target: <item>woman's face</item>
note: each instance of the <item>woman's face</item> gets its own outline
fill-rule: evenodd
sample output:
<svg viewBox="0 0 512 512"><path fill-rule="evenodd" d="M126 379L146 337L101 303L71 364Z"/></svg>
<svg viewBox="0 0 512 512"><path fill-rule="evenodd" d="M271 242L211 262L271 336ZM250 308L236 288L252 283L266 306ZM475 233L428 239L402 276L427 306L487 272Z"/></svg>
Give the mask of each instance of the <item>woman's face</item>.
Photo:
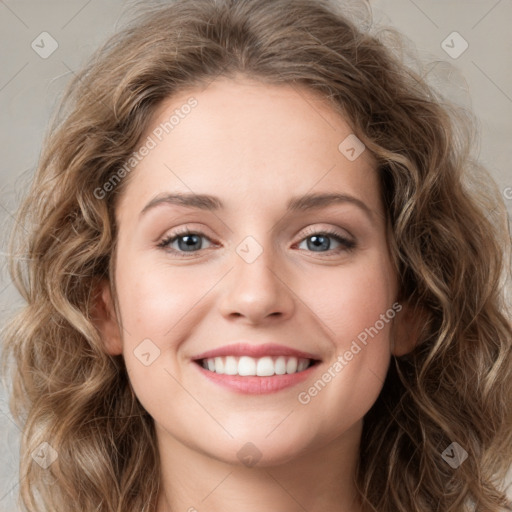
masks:
<svg viewBox="0 0 512 512"><path fill-rule="evenodd" d="M279 463L314 450L359 427L382 388L389 362L391 320L401 307L395 303L397 287L386 240L385 218L374 160L353 136L349 125L312 91L287 85L271 86L244 79L215 81L204 89L191 90L168 99L155 113L137 156L141 160L132 172L116 212L119 229L115 279L120 319L120 336L108 335L107 346L110 354L123 354L132 386L140 402L154 419L160 441L165 439L226 462L240 463L256 458L259 464ZM105 286L103 295L108 305L109 293Z"/></svg>

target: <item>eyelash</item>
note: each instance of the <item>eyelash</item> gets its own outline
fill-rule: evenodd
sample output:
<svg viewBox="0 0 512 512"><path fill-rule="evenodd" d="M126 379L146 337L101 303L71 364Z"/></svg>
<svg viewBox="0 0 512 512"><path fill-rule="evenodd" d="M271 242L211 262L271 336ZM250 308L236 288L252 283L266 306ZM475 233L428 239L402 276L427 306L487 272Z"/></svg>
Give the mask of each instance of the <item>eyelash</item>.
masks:
<svg viewBox="0 0 512 512"><path fill-rule="evenodd" d="M334 239L343 246L336 249L330 249L324 253L320 252L319 254L326 254L334 252L336 254L343 251L347 252L351 252L355 250L357 246L356 242L344 237L334 230L329 228L322 230L318 230L311 228L300 241L299 243L314 235L326 236L326 235ZM191 257L184 251L179 251L169 247L170 243L183 236L194 235L206 238L211 241L209 237L200 231L194 231L187 228L183 228L176 231L167 237L164 238L157 246L180 257L187 258ZM192 255L200 251L190 251L189 254ZM315 251L307 251L311 253Z"/></svg>

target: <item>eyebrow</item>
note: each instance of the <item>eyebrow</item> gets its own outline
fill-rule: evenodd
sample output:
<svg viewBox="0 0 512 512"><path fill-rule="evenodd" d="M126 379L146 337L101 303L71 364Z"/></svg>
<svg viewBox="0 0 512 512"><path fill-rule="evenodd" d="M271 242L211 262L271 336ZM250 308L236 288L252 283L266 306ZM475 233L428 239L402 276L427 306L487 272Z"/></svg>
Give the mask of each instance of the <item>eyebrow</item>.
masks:
<svg viewBox="0 0 512 512"><path fill-rule="evenodd" d="M335 204L352 204L358 207L368 216L370 220L374 221L374 212L361 200L349 194L331 193L313 193L292 197L287 204L287 212L297 212L323 208ZM164 193L157 196L147 203L140 213L140 217L157 206L165 204L173 205L209 211L218 211L224 209L224 205L218 197L206 194L184 193Z"/></svg>

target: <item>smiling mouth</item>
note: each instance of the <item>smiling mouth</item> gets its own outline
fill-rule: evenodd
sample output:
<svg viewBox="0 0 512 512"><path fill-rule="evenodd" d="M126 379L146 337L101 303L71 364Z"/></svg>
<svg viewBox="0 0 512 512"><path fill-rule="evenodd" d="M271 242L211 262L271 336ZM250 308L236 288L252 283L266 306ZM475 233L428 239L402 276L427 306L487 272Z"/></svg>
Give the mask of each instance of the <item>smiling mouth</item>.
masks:
<svg viewBox="0 0 512 512"><path fill-rule="evenodd" d="M251 376L268 377L276 375L286 375L300 373L321 362L313 359L300 358L292 356L266 356L258 358L247 356L222 356L218 357L200 359L193 361L203 368L213 373L225 375Z"/></svg>

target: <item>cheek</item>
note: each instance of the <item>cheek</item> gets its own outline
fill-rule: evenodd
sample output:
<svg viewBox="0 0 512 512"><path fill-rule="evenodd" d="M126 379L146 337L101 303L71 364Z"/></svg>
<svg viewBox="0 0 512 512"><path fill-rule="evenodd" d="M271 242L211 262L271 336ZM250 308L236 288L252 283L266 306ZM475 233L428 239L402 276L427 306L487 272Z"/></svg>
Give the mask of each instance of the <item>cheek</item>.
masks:
<svg viewBox="0 0 512 512"><path fill-rule="evenodd" d="M331 412L333 421L342 423L347 419L346 412L351 411L351 418L362 417L376 400L384 382L390 361L390 332L393 320L397 313L393 307L395 290L389 278L391 274L386 261L376 255L373 259L369 258L360 264L340 269L339 272L316 276L315 286L299 291L303 296L308 298L307 305L314 311L319 326L331 340L332 355L324 367L324 371L310 388L300 390L304 393L299 398L299 402L320 413L325 406Z"/></svg>
<svg viewBox="0 0 512 512"><path fill-rule="evenodd" d="M308 307L314 312L330 338L334 340L338 348L342 349L347 340L351 339L375 324L386 311L392 306L395 295L395 291L389 278L390 270L385 260L376 254L373 258L369 257L353 265L348 265L333 272L318 272L313 276L302 281L298 295L303 298ZM388 331L381 326L379 330Z"/></svg>
<svg viewBox="0 0 512 512"><path fill-rule="evenodd" d="M192 333L204 311L207 301L201 299L218 283L218 277L208 269L189 266L171 268L170 265L139 262L133 266L127 261L121 263L117 268L117 292L123 323L123 355L133 388L142 403L152 403L160 397L159 390L166 389L166 393L181 391L171 375L180 381L183 369L179 355L180 344Z"/></svg>
<svg viewBox="0 0 512 512"><path fill-rule="evenodd" d="M216 279L208 269L190 266L174 267L163 264L152 262L147 264L138 264L138 271L131 271L127 268L120 268L118 273L119 281L118 291L120 305L123 316L125 331L135 333L139 336L152 336L161 341L172 339L171 331L175 329L179 331L182 321L187 321L187 317L195 308L200 307L200 299L214 286Z"/></svg>

